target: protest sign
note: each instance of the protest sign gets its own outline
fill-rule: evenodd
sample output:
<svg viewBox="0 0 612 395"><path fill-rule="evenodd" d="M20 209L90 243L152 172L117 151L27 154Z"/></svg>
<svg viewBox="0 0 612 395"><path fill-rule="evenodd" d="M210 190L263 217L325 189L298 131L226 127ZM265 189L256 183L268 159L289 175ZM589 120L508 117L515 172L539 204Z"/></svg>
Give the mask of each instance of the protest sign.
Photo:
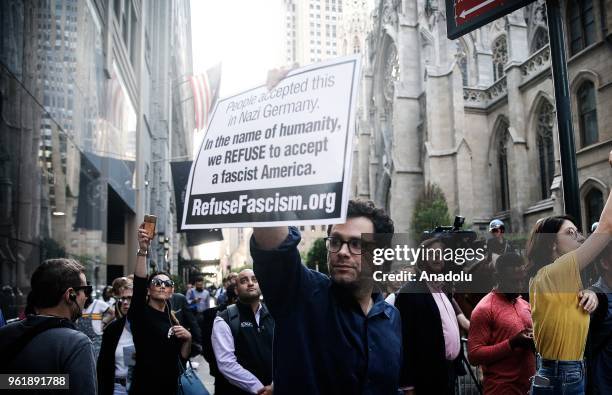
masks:
<svg viewBox="0 0 612 395"><path fill-rule="evenodd" d="M360 67L359 56L351 56L294 70L271 90L261 86L218 101L190 174L182 222L182 229L257 226L291 225L344 222L348 200L351 165L351 146L354 133L356 99Z"/></svg>

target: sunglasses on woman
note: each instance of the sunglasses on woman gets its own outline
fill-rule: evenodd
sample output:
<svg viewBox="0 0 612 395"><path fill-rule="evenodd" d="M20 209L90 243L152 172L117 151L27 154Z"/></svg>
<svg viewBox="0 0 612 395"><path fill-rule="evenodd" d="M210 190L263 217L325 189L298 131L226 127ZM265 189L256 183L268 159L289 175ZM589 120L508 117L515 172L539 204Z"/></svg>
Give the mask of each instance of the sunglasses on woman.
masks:
<svg viewBox="0 0 612 395"><path fill-rule="evenodd" d="M164 280L157 278L155 278L151 280L150 284L156 287L160 287L163 285L168 288L170 288L174 286L174 282L171 280Z"/></svg>

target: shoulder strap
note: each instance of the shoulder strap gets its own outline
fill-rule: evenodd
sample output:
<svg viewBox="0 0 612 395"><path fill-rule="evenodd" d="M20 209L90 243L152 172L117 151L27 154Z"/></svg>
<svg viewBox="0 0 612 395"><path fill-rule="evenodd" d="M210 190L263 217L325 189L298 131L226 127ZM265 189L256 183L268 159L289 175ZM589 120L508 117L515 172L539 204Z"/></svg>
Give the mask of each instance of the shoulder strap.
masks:
<svg viewBox="0 0 612 395"><path fill-rule="evenodd" d="M1 359L0 364L0 371L5 371L10 362L28 345L30 341L43 332L50 329L57 328L62 328L62 327L74 329L74 326L68 319L55 318L44 321L40 324L28 329L18 338L5 349L3 353L4 358Z"/></svg>

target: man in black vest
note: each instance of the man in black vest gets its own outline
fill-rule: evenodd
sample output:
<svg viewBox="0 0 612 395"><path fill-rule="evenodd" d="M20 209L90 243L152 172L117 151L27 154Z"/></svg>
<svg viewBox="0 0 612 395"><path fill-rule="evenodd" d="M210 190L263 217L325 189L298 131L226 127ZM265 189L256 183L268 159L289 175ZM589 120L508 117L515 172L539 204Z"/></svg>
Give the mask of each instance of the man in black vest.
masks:
<svg viewBox="0 0 612 395"><path fill-rule="evenodd" d="M272 395L272 346L274 326L274 320L260 300L261 292L253 270L245 269L239 273L236 283L236 290L238 297L238 302L230 306L216 317L214 322L211 340L218 368L223 377L218 377L215 383L215 395L254 394Z"/></svg>

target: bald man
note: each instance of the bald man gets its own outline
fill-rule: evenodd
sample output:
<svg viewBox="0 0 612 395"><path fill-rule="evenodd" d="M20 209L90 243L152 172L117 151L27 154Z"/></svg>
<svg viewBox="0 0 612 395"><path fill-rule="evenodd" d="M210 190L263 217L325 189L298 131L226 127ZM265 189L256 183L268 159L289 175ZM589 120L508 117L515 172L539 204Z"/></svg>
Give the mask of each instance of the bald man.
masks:
<svg viewBox="0 0 612 395"><path fill-rule="evenodd" d="M215 318L211 339L217 365L223 377L219 378L215 381L215 394L221 395L234 394L261 394L268 395L272 394L272 345L274 326L274 321L264 305L260 301L261 291L253 270L245 269L238 274L236 282L237 303L229 306Z"/></svg>

